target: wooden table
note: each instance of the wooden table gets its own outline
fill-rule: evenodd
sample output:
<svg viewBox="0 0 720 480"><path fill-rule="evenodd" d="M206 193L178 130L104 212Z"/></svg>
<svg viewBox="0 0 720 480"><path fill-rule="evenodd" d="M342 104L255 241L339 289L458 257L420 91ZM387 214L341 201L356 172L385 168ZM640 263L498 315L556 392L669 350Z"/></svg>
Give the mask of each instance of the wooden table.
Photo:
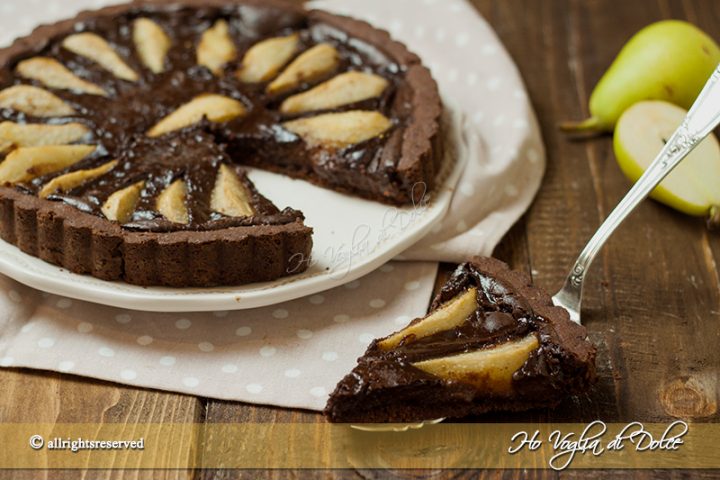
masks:
<svg viewBox="0 0 720 480"><path fill-rule="evenodd" d="M720 363L720 237L707 231L702 221L686 217L654 202L646 202L615 235L595 263L586 290L583 319L598 350L599 383L588 396L562 404L557 410L501 417L506 421L543 420L587 422L596 419L624 422L635 420L666 422L678 417L699 421L718 421L718 367ZM531 209L506 237L495 254L517 268L531 272L535 282L555 292L582 246L630 186L616 166L609 137L583 142L568 141L556 128L559 121L587 116L586 102L593 86L631 34L653 21L670 18L688 19L720 40L720 3L716 0L472 0L476 7L491 23L517 63L526 82L541 125L548 152L548 167L544 185ZM127 387L55 373L0 369L0 422L324 422L319 414L219 401ZM67 478L340 478L386 477L382 472L230 472L98 472L65 474ZM466 472L450 472L433 478L477 477ZM594 472L568 472L559 476L591 478ZM530 472L530 476L555 478L555 472ZM421 473L394 473L397 477L420 478ZM29 473L12 478L41 478L44 473ZM484 472L488 478L500 477L500 472ZM650 479L656 473L646 472L638 475ZM11 478L10 472L0 472L0 478ZM710 477L712 471L692 475ZM618 476L636 476L631 471Z"/></svg>

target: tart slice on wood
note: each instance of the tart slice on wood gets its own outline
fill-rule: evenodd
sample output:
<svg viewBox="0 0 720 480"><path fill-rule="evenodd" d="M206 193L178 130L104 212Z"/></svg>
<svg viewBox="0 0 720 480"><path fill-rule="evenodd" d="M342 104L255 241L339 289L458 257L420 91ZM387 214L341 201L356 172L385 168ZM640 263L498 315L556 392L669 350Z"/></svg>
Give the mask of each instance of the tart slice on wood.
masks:
<svg viewBox="0 0 720 480"><path fill-rule="evenodd" d="M413 422L443 418L454 418L502 410L514 411L555 406L568 396L585 392L594 383L596 348L587 340L585 328L571 321L565 310L554 306L545 292L531 285L526 275L509 269L505 264L495 259L478 257L458 268L434 301L429 314L413 321L403 329L387 337L373 341L352 372L340 381L327 403L325 414L331 422L379 423L388 422Z"/></svg>

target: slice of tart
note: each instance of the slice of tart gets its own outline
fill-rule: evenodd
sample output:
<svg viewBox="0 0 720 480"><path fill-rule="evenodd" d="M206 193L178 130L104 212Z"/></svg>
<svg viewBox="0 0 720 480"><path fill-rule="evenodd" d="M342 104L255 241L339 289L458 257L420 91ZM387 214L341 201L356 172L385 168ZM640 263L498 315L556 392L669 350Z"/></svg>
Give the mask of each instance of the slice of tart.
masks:
<svg viewBox="0 0 720 480"><path fill-rule="evenodd" d="M553 306L547 293L530 285L529 278L495 259L478 257L458 268L435 299L428 315L413 321L405 328L387 337L373 341L352 372L339 382L324 411L330 421L363 423L412 422L442 418L456 418L498 410L513 411L555 406L565 397L586 391L595 380L595 347L587 340L585 328L571 321L565 309Z"/></svg>

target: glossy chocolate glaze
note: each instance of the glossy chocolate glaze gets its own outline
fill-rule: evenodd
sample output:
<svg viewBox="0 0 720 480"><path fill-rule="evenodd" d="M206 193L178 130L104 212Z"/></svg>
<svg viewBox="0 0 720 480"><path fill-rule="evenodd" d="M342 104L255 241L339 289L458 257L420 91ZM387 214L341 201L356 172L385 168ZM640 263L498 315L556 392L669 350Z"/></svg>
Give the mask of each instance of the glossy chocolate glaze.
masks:
<svg viewBox="0 0 720 480"><path fill-rule="evenodd" d="M112 171L96 180L63 195L53 195L50 200L63 201L86 212L101 215L100 207L110 194L140 180L146 180L139 207L125 228L144 231L203 230L239 225L288 223L300 217L300 213L290 209L279 212L271 203L256 192L243 174L242 179L251 190L257 216L232 219L210 212L209 199L219 163L256 166L336 186L340 190L353 191L355 185L369 178L389 191L397 188L394 172L400 153L403 127L409 113L408 90L403 80L403 68L373 46L352 38L331 26L309 22L307 16L294 10L239 5L226 7L195 8L164 6L141 6L115 17L97 17L75 25L75 30L95 32L107 40L141 77L137 83L120 80L93 63L62 48L60 44L64 36L25 57L40 55L56 58L76 74L104 88L110 96L77 95L66 91L52 91L79 111L77 117L49 120L53 123L79 121L91 129L93 137L82 143L99 145L93 156L70 168L18 187L30 193L36 193L44 182L69 171L97 166L115 158L121 163ZM233 75L244 52L258 40L298 32L304 48L323 42L330 42L340 51L341 65L336 73L351 69L375 72L391 82L382 97L337 109L371 109L380 111L393 121L394 128L382 137L338 151L310 149L296 136L279 125L286 120L277 110L283 99L309 86L276 97L265 95L264 85L244 85ZM161 119L192 98L203 93L218 93L240 100L250 112L246 117L223 124L203 123L154 139L144 134ZM228 65L223 75L215 77L205 68L196 65L196 45L202 33L220 18L227 20L239 53L237 61ZM157 22L172 39L164 73L155 75L139 62L132 40L132 21L139 17L147 17ZM179 225L163 220L154 207L155 197L177 178L183 178L188 186L189 225ZM18 58L0 71L0 87L29 82L15 78L13 71ZM48 121L1 109L0 119L36 123Z"/></svg>

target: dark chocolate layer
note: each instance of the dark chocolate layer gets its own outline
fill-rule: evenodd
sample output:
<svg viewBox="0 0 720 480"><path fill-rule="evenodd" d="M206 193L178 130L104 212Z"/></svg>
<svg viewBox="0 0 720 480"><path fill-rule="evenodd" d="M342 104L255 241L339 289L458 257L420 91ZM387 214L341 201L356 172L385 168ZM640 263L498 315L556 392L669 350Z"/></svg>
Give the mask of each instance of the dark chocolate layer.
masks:
<svg viewBox="0 0 720 480"><path fill-rule="evenodd" d="M594 364L595 348L587 341L584 328L570 321L566 311L554 306L546 293L531 285L527 276L510 270L502 262L487 258L476 258L458 268L433 302L431 311L472 287L476 287L479 307L461 326L418 339L412 338L389 351L379 348L380 339L373 342L354 370L339 383L328 402L325 412L331 421L376 422L411 421L463 416L493 410L516 410L555 405L565 396L585 391L594 381L595 368ZM440 379L413 366L414 362L466 353L525 337L531 333L536 335L540 344L523 366L513 374L511 396L494 396L468 384Z"/></svg>

